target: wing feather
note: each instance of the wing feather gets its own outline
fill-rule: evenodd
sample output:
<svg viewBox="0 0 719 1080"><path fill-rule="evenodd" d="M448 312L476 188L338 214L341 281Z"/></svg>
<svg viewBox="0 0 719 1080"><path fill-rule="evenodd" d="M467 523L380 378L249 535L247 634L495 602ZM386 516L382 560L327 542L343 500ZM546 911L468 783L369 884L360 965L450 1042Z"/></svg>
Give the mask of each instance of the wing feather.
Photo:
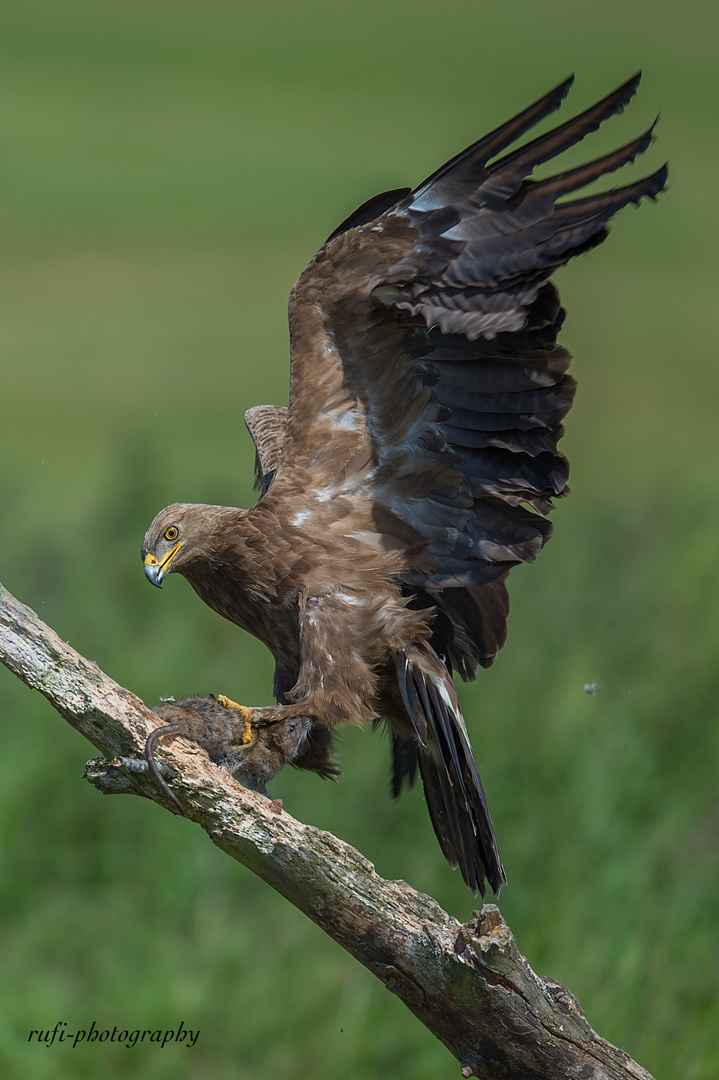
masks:
<svg viewBox="0 0 719 1080"><path fill-rule="evenodd" d="M245 412L245 423L255 445L256 452L255 475L256 473L255 488L263 494L268 490L279 461L286 432L287 408L283 406L266 405L252 407Z"/></svg>

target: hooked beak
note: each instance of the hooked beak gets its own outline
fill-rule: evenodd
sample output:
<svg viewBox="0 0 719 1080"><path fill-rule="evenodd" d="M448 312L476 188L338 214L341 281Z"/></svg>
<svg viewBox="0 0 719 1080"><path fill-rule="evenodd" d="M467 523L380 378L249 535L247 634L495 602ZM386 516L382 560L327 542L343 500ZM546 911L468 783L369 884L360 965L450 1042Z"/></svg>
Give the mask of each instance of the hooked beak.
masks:
<svg viewBox="0 0 719 1080"><path fill-rule="evenodd" d="M149 553L144 557L144 572L149 582L157 587L161 589L161 583L168 572L168 568L172 560L177 553L181 546L181 541L178 541L176 545L170 550L160 563L155 556Z"/></svg>

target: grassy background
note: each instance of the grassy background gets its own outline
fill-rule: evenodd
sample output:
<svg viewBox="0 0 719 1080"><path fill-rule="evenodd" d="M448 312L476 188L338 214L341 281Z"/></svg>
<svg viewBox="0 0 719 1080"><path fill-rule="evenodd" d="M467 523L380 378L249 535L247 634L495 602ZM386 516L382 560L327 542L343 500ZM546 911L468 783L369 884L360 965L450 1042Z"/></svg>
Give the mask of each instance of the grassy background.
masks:
<svg viewBox="0 0 719 1080"><path fill-rule="evenodd" d="M509 647L462 697L510 878L500 904L534 970L563 981L580 999L593 1025L663 1079L712 1080L719 1072L717 723L719 618L714 586L718 552L716 303L717 5L708 1L604 3L461 0L443 8L426 0L347 3L223 0L5 0L0 9L0 580L108 673L153 704L161 694L220 691L252 704L269 702L271 664L259 645L205 609L182 580L171 580L161 597L145 583L138 558L141 536L157 509L175 500L249 504L253 454L241 420L248 405L287 400L286 297L302 266L345 213L376 191L420 180L453 153L575 70L579 78L568 111L583 108L641 67L646 72L639 99L591 142L599 153L663 117L645 171L671 159L671 188L659 203L623 213L608 244L560 274L580 390L564 446L572 461L574 495L556 510L557 534L535 567L514 571ZM0 880L0 1063L9 1077L191 1077L297 1080L335 1076L426 1080L459 1075L457 1063L382 986L265 886L214 849L199 831L140 800L103 799L78 777L91 750L41 699L0 671L2 873ZM343 735L344 778L338 787L289 772L273 785L292 813L356 843L384 875L404 878L465 919L473 901L440 857L419 792L390 805L386 745L355 730ZM196 1048L28 1045L33 1028L85 1027L199 1027Z"/></svg>

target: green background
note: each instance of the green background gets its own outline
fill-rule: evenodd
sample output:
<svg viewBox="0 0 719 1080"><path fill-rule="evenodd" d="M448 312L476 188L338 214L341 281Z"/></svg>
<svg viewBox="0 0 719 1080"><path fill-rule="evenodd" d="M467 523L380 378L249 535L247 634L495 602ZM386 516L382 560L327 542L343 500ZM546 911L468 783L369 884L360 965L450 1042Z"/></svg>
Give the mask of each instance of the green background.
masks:
<svg viewBox="0 0 719 1080"><path fill-rule="evenodd" d="M658 138L640 167L646 173L670 158L670 190L656 203L623 212L608 243L559 274L579 390L563 447L571 459L573 495L555 511L556 535L535 566L513 572L509 644L494 668L461 693L509 877L500 905L535 971L564 982L580 1000L593 1026L661 1078L711 1080L719 1074L717 717L719 624L716 316L718 9L716 3L515 1L230 3L219 0L2 0L0 18L0 580L83 653L146 700L213 690L254 705L270 702L271 663L261 646L204 608L184 580L171 578L161 596L144 581L139 558L141 535L158 509L175 500L249 504L253 455L241 418L250 404L287 401L286 295L305 262L344 215L374 192L414 182L575 70L578 80L564 116L585 107L642 67L645 74L637 101L570 158L606 151L644 130L661 110ZM458 1064L379 983L259 880L214 849L201 831L140 799L103 798L79 777L92 750L49 706L2 671L1 702L0 1063L6 1076L71 1077L357 1078L385 1076L419 1080L458 1076ZM272 788L296 817L329 829L358 846L384 876L405 878L464 920L476 905L440 856L419 791L390 803L386 742L354 729L341 737L344 775L339 786L287 771ZM86 1026L201 1029L195 1048L29 1045L30 1029Z"/></svg>

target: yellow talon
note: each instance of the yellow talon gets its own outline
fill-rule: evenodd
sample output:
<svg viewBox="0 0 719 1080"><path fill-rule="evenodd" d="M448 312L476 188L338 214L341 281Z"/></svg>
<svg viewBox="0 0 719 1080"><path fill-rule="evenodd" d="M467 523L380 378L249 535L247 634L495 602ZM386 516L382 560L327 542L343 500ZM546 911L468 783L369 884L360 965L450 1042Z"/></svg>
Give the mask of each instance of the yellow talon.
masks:
<svg viewBox="0 0 719 1080"><path fill-rule="evenodd" d="M245 708L221 693L217 698L218 702L224 707L229 708L234 708L241 711Z"/></svg>
<svg viewBox="0 0 719 1080"><path fill-rule="evenodd" d="M242 737L242 743L246 745L252 741L251 722L252 724L252 709L241 705L224 695L218 695L217 700L224 707L238 710L242 715L246 725L246 729Z"/></svg>

